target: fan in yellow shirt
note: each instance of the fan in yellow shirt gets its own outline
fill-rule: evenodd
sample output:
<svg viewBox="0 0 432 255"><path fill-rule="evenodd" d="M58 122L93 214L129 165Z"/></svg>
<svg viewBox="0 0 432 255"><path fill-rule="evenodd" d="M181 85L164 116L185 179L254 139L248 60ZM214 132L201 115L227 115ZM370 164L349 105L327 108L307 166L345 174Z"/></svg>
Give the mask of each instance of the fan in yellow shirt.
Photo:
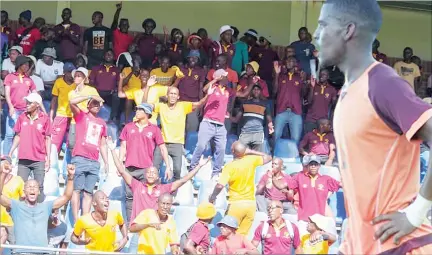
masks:
<svg viewBox="0 0 432 255"><path fill-rule="evenodd" d="M130 227L130 231L133 233L139 233L138 250L137 249L138 254L165 254L169 245L171 248L171 253L175 255L180 254L178 232L177 234L176 224L172 216L169 215L173 201L173 196L168 193L165 193L160 196L158 200L158 210L148 209L144 210L135 218Z"/></svg>
<svg viewBox="0 0 432 255"><path fill-rule="evenodd" d="M18 176L15 176L11 174L8 174L5 180L5 183L3 187L2 194L7 197L11 199L18 200L22 197L24 197L24 182L22 178ZM7 227L13 226L13 222L11 217L4 206L0 206L0 225L5 226L9 226Z"/></svg>
<svg viewBox="0 0 432 255"><path fill-rule="evenodd" d="M212 194L209 199L211 203L215 201L217 196L228 183L229 189L228 188L229 199L229 207L226 214L235 217L239 223L239 227L236 232L243 235L247 235L254 219L256 209L255 188L255 169L258 167L271 161L272 157L260 152L248 149L245 145L238 141L237 141L232 144L231 149L234 157L233 161L228 163L224 166L217 185L216 185Z"/></svg>
<svg viewBox="0 0 432 255"><path fill-rule="evenodd" d="M329 248L336 240L337 236L336 229L336 225L333 219L319 214L315 214L309 217L309 222L307 226L307 231L310 233L305 235L301 238L301 244L302 250L304 254L328 254Z"/></svg>
<svg viewBox="0 0 432 255"><path fill-rule="evenodd" d="M78 245L86 245L86 249L93 251L114 252L120 251L126 244L128 240L126 224L125 224L120 212L108 210L109 206L109 199L103 191L96 191L93 196L92 204L94 208L94 211L80 217L75 224L73 233L71 237L72 242ZM120 241L116 242L116 228L119 227L123 237Z"/></svg>

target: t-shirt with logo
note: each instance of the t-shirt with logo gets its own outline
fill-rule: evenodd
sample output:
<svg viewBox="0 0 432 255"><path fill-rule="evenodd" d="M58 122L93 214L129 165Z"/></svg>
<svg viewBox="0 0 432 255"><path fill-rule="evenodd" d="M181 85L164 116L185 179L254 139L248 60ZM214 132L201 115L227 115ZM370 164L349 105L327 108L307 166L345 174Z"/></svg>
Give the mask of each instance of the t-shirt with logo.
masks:
<svg viewBox="0 0 432 255"><path fill-rule="evenodd" d="M313 130L315 131L308 132L303 138L300 143L299 147L302 148L308 145L308 149L313 153L317 155L329 155L330 151L330 144L335 144L335 140L332 132L328 133L320 133L316 131L318 130Z"/></svg>
<svg viewBox="0 0 432 255"><path fill-rule="evenodd" d="M122 141L126 141L127 150L125 164L126 168L131 166L144 169L152 166L154 151L155 147L160 145L164 143L160 129L155 125L149 123L145 126L140 128L136 122L131 122L124 126L119 139Z"/></svg>
<svg viewBox="0 0 432 255"><path fill-rule="evenodd" d="M5 87L10 86L10 99L13 106L16 110L24 110L26 107L26 101L23 99L30 93L36 90L36 87L33 81L30 77L16 73L10 73L5 77L4 82Z"/></svg>
<svg viewBox="0 0 432 255"><path fill-rule="evenodd" d="M86 113L80 110L79 113L73 116L76 122L76 143L71 156L79 156L87 158L93 160L97 161L99 158L99 150L102 137L107 137L107 128L106 124L104 120L98 117L94 117L91 113Z"/></svg>
<svg viewBox="0 0 432 255"><path fill-rule="evenodd" d="M24 31L28 29L24 27L20 28L16 30L16 35L17 37L15 41L22 37L22 38L19 44L23 49L22 55L28 55L30 54L33 47L37 41L41 39L41 34L39 29L37 28L33 28L25 35L24 36Z"/></svg>
<svg viewBox="0 0 432 255"><path fill-rule="evenodd" d="M45 139L51 135L50 120L47 114L41 111L33 118L25 112L21 114L16 122L14 129L15 133L19 134L20 138L20 145L18 151L18 159L25 159L35 161L45 161L46 153Z"/></svg>
<svg viewBox="0 0 432 255"><path fill-rule="evenodd" d="M55 81L58 77L59 76L63 75L63 62L58 61L54 60L53 61L52 65L48 65L44 63L42 59L38 59L36 66L35 73L36 74L41 77L44 82L46 82Z"/></svg>
<svg viewBox="0 0 432 255"><path fill-rule="evenodd" d="M400 77L401 77L405 80L414 88L414 82L415 78L420 77L421 75L419 67L414 63L406 63L402 61L399 61L394 64L394 68Z"/></svg>
<svg viewBox="0 0 432 255"><path fill-rule="evenodd" d="M106 221L103 226L96 222L91 213L89 213L80 217L75 224L74 229L73 235L80 236L84 233L85 238L89 238L91 239L90 243L86 245L86 249L93 251L114 252L117 247L115 247L116 241L116 231L118 226L122 226L124 223L123 217L122 217L120 212L116 211L108 211Z"/></svg>
<svg viewBox="0 0 432 255"><path fill-rule="evenodd" d="M88 57L101 62L103 61L104 52L109 48L109 43L112 42L112 30L105 26L97 27L94 26L85 30L84 35L84 41L88 41L87 53Z"/></svg>

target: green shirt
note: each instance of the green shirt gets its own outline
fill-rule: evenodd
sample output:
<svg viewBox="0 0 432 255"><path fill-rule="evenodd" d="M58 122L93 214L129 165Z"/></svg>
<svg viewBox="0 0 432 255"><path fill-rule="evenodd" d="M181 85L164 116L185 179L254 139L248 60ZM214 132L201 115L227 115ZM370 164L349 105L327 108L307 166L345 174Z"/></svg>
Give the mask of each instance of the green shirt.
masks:
<svg viewBox="0 0 432 255"><path fill-rule="evenodd" d="M248 47L246 43L241 41L237 41L236 43L235 41L235 53L232 60L232 64L231 68L235 71L237 72L239 77L244 69L245 69L245 65L249 62L248 51Z"/></svg>

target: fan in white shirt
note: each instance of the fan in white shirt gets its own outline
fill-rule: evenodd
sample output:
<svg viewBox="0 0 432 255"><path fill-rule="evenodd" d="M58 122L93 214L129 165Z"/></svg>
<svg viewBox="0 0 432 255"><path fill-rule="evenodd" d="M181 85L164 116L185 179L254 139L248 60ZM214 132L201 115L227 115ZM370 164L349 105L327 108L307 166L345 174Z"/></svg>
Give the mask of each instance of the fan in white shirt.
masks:
<svg viewBox="0 0 432 255"><path fill-rule="evenodd" d="M1 78L4 79L8 73L13 73L16 71L14 62L16 58L17 57L22 54L22 52L23 50L21 46L14 46L9 49L9 58L4 59L2 65L2 67Z"/></svg>
<svg viewBox="0 0 432 255"><path fill-rule="evenodd" d="M39 76L43 81L44 84L46 88L48 87L52 89L52 87L56 79L63 75L63 63L59 61L54 60L56 57L56 52L54 48L45 48L42 54L42 59L39 59L36 64L36 69L35 74Z"/></svg>

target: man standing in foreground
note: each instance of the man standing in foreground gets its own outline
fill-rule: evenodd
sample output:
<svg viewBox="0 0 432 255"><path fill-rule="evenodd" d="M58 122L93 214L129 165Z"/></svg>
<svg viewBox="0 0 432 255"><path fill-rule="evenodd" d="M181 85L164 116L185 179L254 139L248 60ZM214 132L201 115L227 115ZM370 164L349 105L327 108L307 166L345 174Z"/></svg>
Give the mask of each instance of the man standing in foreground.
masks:
<svg viewBox="0 0 432 255"><path fill-rule="evenodd" d="M340 252L346 254L374 254L381 253L404 254L432 254L432 227L422 224L428 211L432 205L432 184L431 165L418 194L420 167L420 141L432 142L432 108L415 95L408 82L399 77L392 68L376 61L370 53L374 39L381 28L382 16L380 8L376 0L327 0L323 5L314 37L320 48L319 61L322 66L338 66L345 76L346 82L342 90L334 115L334 127L341 175L343 182L346 206L349 215L348 226Z"/></svg>
<svg viewBox="0 0 432 255"><path fill-rule="evenodd" d="M0 185L0 204L10 210L14 225L14 230L16 242L16 245L40 247L44 248L48 246L48 239L47 235L48 227L48 220L52 211L60 208L66 204L71 198L73 190L75 169L74 165L67 165L68 179L64 194L53 201L47 201L40 203L36 202L40 192L38 182L35 180L29 180L25 183L24 190L25 197L22 201L11 199L2 194L5 178L12 170L10 158L6 159L1 162ZM16 254L26 253L25 250L15 250ZM27 252L31 252L36 252L33 250Z"/></svg>

